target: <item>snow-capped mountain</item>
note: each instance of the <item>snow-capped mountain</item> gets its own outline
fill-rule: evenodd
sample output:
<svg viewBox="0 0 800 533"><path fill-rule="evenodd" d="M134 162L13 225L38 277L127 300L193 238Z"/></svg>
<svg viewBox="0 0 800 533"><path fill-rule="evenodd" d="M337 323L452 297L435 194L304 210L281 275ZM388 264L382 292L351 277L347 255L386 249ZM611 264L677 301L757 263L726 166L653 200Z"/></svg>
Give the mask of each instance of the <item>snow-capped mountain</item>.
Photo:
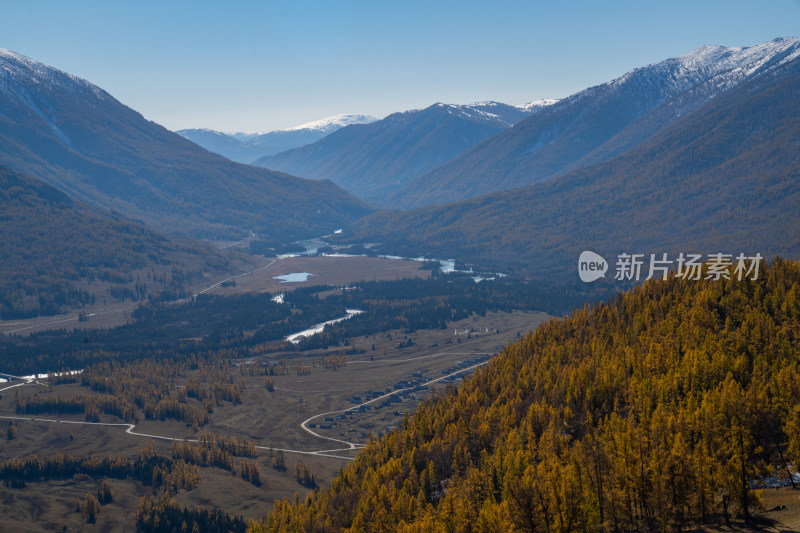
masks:
<svg viewBox="0 0 800 533"><path fill-rule="evenodd" d="M311 144L257 160L254 164L315 179L329 179L357 196L380 203L389 195L403 187L412 180L444 163L479 142L509 128L531 114L531 110L496 102L481 102L467 105L437 103L427 108L395 113L375 122L347 126Z"/></svg>
<svg viewBox="0 0 800 533"><path fill-rule="evenodd" d="M77 94L84 92L92 93L96 98L104 100L111 98L105 91L85 80L41 63L32 59L9 50L0 48L0 92L7 96L26 97L17 91L22 84L32 84L36 86L54 88L71 91Z"/></svg>
<svg viewBox="0 0 800 533"><path fill-rule="evenodd" d="M477 121L484 121L488 124L510 127L530 115L531 111L524 106L515 106L493 101L486 101L463 105L437 103L435 105L453 115L459 116L468 120Z"/></svg>
<svg viewBox="0 0 800 533"><path fill-rule="evenodd" d="M441 167L419 177L392 198L395 204L407 207L446 203L491 192L524 186L560 175L570 170L610 159L635 147L674 121L745 81L760 76L796 59L800 53L800 38L783 38L753 46L734 48L703 46L683 56L635 69L610 82L592 87L544 107L514 127L477 145Z"/></svg>
<svg viewBox="0 0 800 533"><path fill-rule="evenodd" d="M205 150L143 117L91 83L10 51L0 50L0 164L42 180L77 199L145 221L165 232L202 237L234 237L252 230L275 239L317 235L343 225L369 210L362 202L329 183L304 180L232 162Z"/></svg>
<svg viewBox="0 0 800 533"><path fill-rule="evenodd" d="M195 129L188 129L177 131L176 133L213 153L224 156L232 161L238 162L247 163L253 160L251 156L253 152L247 143L238 139L233 135L205 128L199 128Z"/></svg>
<svg viewBox="0 0 800 533"><path fill-rule="evenodd" d="M210 151L223 156L231 160L248 164L259 158L313 143L325 136L343 127L354 124L370 123L378 119L367 115L349 114L339 114L322 119L302 124L291 128L263 133L248 133L244 132L226 133L208 129L186 129L175 132Z"/></svg>
<svg viewBox="0 0 800 533"><path fill-rule="evenodd" d="M328 134L341 128L347 126L354 124L365 124L373 122L378 119L368 115L346 114L338 114L326 118L305 123L282 131L313 130L322 132Z"/></svg>

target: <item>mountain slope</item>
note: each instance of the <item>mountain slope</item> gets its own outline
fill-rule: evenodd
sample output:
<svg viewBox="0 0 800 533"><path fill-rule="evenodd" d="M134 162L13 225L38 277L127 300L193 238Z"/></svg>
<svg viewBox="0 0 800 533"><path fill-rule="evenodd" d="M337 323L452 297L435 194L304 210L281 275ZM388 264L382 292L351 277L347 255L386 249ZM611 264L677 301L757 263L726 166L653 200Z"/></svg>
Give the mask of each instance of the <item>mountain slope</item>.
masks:
<svg viewBox="0 0 800 533"><path fill-rule="evenodd" d="M605 161L630 150L679 118L685 116L736 85L764 74L797 56L800 51L800 39L778 39L771 42L744 48L702 47L684 56L636 69L613 81L584 90L545 109L504 132L478 145L441 167L421 176L391 198L391 204L408 208L447 203L488 193L525 186L557 176L570 170Z"/></svg>
<svg viewBox="0 0 800 533"><path fill-rule="evenodd" d="M234 163L206 151L178 135L168 131L121 104L104 91L88 82L11 52L0 52L0 162L15 170L39 177L75 198L143 220L166 232L211 238L241 236L252 230L269 239L288 240L330 232L369 211L365 205L329 182L310 181Z"/></svg>
<svg viewBox="0 0 800 533"><path fill-rule="evenodd" d="M379 212L358 222L346 238L352 241L383 242L392 253L457 258L496 268L523 270L534 277L574 276L578 253L588 249L602 254L675 252L730 253L744 252L793 257L800 256L800 162L797 157L797 139L800 135L800 60L794 60L765 76L747 82L709 102L706 106L679 120L640 146L608 162L580 169L559 178L525 188L493 194L441 207L431 207L405 212Z"/></svg>
<svg viewBox="0 0 800 533"><path fill-rule="evenodd" d="M313 144L257 160L254 164L314 179L329 179L359 197L380 203L390 194L398 190L417 177L449 160L475 144L508 128L538 108L520 108L492 102L464 106L436 104L424 109L392 114L384 119L365 125L348 126Z"/></svg>
<svg viewBox="0 0 800 533"><path fill-rule="evenodd" d="M315 142L327 135L347 125L367 123L375 121L374 117L362 115L336 115L319 120L307 123L288 129L259 134L245 134L241 133L229 134L206 129L188 129L175 132L208 150L223 156L233 161L249 164L257 159L302 146Z"/></svg>
<svg viewBox="0 0 800 533"><path fill-rule="evenodd" d="M760 504L760 495L748 485L771 475L786 481L800 460L800 392L796 386L800 370L800 293L800 264L778 260L755 281L732 282L663 280L649 282L607 303L576 310L570 317L549 322L505 349L453 392L441 394L422 404L395 432L369 444L327 489L312 492L304 499L277 501L269 517L249 527L251 533L266 531L655 531L714 529L740 515L751 527L768 525L751 514Z"/></svg>
<svg viewBox="0 0 800 533"><path fill-rule="evenodd" d="M44 182L12 171L0 165L0 240L3 252L0 256L0 318L7 319L55 314L73 308L79 308L106 297L135 298L154 297L158 291L170 299L184 297L184 285L193 270L214 270L225 266L226 261L209 250L172 242L146 228L143 224L127 220L119 215L102 212L72 199Z"/></svg>

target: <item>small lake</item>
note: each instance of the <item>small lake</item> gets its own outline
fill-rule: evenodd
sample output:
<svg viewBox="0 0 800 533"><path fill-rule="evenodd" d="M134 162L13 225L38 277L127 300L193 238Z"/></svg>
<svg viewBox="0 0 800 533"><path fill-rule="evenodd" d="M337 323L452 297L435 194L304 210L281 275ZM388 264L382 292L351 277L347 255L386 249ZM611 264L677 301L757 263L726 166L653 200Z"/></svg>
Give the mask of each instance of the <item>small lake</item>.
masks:
<svg viewBox="0 0 800 533"><path fill-rule="evenodd" d="M296 283L303 282L307 281L311 274L307 272L298 272L296 273L291 273L283 275L278 276L274 276L273 279L278 279L282 283Z"/></svg>

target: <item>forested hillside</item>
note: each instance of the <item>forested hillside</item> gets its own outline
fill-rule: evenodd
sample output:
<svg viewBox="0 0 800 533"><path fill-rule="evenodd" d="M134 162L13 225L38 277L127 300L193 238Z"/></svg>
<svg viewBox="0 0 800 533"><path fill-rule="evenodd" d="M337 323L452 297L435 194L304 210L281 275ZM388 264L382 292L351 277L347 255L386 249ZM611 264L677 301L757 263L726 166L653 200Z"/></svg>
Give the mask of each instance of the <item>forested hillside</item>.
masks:
<svg viewBox="0 0 800 533"><path fill-rule="evenodd" d="M278 502L270 516L250 530L311 531L608 531L679 530L694 524L724 523L738 515L748 522L759 503L758 480L767 475L789 478L800 459L800 263L777 259L754 281L688 281L674 278L648 282L610 302L578 310L569 318L555 319L507 348L452 394L443 395L422 405L400 430L370 444L327 490L310 494L304 502Z"/></svg>
<svg viewBox="0 0 800 533"><path fill-rule="evenodd" d="M103 212L71 199L63 193L36 179L15 173L0 165L0 241L2 245L0 256L0 318L5 319L55 314L73 308L83 307L106 295L121 299L159 298L158 293L170 300L185 296L185 285L192 270L225 268L228 260L206 248L172 242L142 225L116 214Z"/></svg>

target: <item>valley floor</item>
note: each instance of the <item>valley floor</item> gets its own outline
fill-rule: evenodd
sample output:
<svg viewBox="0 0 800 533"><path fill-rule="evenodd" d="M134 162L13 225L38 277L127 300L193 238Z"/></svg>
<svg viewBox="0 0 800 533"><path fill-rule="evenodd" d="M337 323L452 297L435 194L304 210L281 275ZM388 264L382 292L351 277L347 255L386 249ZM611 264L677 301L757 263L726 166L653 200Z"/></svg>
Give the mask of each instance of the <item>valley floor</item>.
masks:
<svg viewBox="0 0 800 533"><path fill-rule="evenodd" d="M176 501L191 507L220 507L229 513L255 519L267 513L274 501L307 491L294 477L297 462L307 465L322 485L328 485L358 448L370 438L395 428L421 399L460 382L460 375L492 356L502 346L533 329L549 316L542 313L514 312L475 316L453 323L445 330L425 330L407 335L398 330L352 339L348 348L365 353L346 357L346 365L333 369L319 365L320 357L338 350L313 350L300 355L279 353L235 363L246 384L241 405L225 404L215 408L208 425L197 431L178 421L141 420L132 427L116 417L101 415L101 424L88 424L81 415L20 415L15 412L15 396L39 394L67 397L88 392L77 384L56 385L50 389L44 380L4 383L0 388L0 418L14 421L19 433L14 440L2 440L0 460L34 455L48 456L60 453L77 456L135 455L144 447L153 444L158 452L169 456L172 439L192 441L201 433L214 433L252 441L257 447L257 460L262 474L263 486L255 487L227 471L210 467L201 468L198 488L177 494ZM101 481L87 478L58 481L32 482L20 490L0 485L0 513L4 518L4 527L18 527L20 531L50 531L96 529L100 531L129 530L139 498L154 491L134 480L109 480L118 499L102 508L96 524L88 527L76 510L76 499L96 491ZM308 375L289 374L272 376L274 391L266 391L263 375L249 376L248 365L272 364L289 356L299 358L312 372ZM400 395L387 406L377 407L388 400L387 391L404 392L398 382L416 380L429 389ZM279 449L285 453L286 471L272 469L271 455ZM351 412L360 405L371 409L356 413ZM370 402L370 391L379 396Z"/></svg>
<svg viewBox="0 0 800 533"><path fill-rule="evenodd" d="M209 278L191 286L192 295L205 294L225 295L252 292L278 292L308 285L345 285L359 281L388 280L407 278L430 278L430 271L419 269L421 262L373 257L305 256L272 259L262 259L257 265L242 265L241 269L226 276ZM61 329L91 329L116 327L130 322L132 312L140 305L136 302L115 300L105 303L99 302L92 306L61 315L18 320L0 321L0 334L27 334L37 331ZM311 275L307 281L299 283L283 283L274 277L297 272L306 272Z"/></svg>

